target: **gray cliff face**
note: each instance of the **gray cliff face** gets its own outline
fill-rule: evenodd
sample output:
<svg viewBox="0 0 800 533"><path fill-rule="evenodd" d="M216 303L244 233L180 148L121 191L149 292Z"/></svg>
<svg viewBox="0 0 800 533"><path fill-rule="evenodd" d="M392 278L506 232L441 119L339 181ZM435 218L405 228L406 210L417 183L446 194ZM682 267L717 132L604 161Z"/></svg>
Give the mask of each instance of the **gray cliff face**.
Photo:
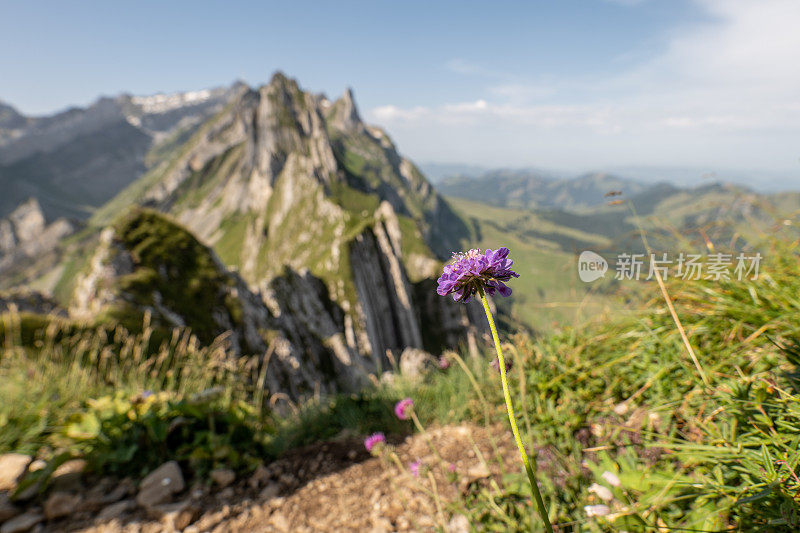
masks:
<svg viewBox="0 0 800 533"><path fill-rule="evenodd" d="M359 235L350 245L350 259L359 302L359 316L363 318L369 344L367 348L384 368L388 368L388 360L385 355L388 350L399 353L406 347L422 348L422 339L412 297L410 285L403 266L397 243L393 244L388 236L383 219L378 219L373 227Z"/></svg>
<svg viewBox="0 0 800 533"><path fill-rule="evenodd" d="M74 232L76 228L72 223L64 219L59 219L48 224L38 202L32 198L17 207L8 217L0 220L0 276L10 280L20 277L24 278L27 272L36 272L53 266L53 262L59 260L58 247L63 239ZM6 283L0 283L4 288L9 288Z"/></svg>

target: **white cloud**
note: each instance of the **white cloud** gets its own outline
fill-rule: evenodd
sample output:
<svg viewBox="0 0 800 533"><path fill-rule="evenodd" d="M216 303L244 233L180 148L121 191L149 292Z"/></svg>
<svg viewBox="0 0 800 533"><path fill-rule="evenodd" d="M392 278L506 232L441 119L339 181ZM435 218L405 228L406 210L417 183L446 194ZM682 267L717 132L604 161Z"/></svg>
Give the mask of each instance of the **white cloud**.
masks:
<svg viewBox="0 0 800 533"><path fill-rule="evenodd" d="M366 116L384 125L397 136L400 145L415 158L491 164L593 165L608 164L702 164L780 169L796 168L800 147L796 144L800 136L800 0L696 0L709 16L705 22L689 24L670 33L665 51L628 70L588 80L581 76L526 83L461 59L448 63L448 70L493 81L483 99L407 109L385 106L371 110ZM570 95L563 105L547 104L549 96ZM467 146L455 145L455 138Z"/></svg>

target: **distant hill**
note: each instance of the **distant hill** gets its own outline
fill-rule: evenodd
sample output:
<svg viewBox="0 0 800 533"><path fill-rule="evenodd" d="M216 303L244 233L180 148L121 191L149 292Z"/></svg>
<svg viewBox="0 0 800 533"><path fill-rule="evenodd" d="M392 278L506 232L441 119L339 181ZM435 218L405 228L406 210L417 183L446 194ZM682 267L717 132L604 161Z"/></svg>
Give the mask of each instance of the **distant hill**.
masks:
<svg viewBox="0 0 800 533"><path fill-rule="evenodd" d="M575 210L597 207L607 202L605 194L611 191L622 191L628 195L638 194L652 187L636 181L604 173L585 174L572 179L559 179L545 172L526 170L493 170L475 177L459 176L444 179L437 186L443 194L482 202L498 206L529 209L546 208L553 208Z"/></svg>

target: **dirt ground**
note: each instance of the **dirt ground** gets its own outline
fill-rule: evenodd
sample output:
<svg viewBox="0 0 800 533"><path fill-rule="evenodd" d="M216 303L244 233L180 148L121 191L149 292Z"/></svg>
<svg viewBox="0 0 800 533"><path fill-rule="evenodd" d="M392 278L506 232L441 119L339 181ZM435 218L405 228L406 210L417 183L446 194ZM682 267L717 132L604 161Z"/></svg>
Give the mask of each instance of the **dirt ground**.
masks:
<svg viewBox="0 0 800 533"><path fill-rule="evenodd" d="M95 516L74 516L67 521L48 524L42 531L150 533L181 530L188 533L215 532L429 531L439 527L452 532L469 531L468 521L447 507L472 483L489 483L491 478L499 479L503 471L518 469L517 451L507 429L501 426L488 431L482 427L459 425L433 429L424 435L416 434L400 442L391 443L379 458L366 453L362 439L353 438L317 444L291 452L279 460L261 468L252 476L223 489L210 489L199 486L191 487L175 498L175 503L154 513L120 503L123 512L106 511L104 520ZM418 477L409 472L409 463L420 461Z"/></svg>

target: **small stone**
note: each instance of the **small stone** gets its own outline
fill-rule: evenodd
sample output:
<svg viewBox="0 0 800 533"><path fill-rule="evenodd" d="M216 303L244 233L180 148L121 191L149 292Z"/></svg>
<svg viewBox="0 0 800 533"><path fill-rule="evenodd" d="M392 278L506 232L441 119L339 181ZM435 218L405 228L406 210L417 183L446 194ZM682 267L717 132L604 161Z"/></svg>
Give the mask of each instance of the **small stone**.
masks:
<svg viewBox="0 0 800 533"><path fill-rule="evenodd" d="M106 521L114 519L131 510L136 507L136 502L130 499L128 500L123 500L112 504L102 509L97 516L98 520L102 521Z"/></svg>
<svg viewBox="0 0 800 533"><path fill-rule="evenodd" d="M248 481L249 488L256 489L269 481L271 477L271 473L263 464L259 464L258 466Z"/></svg>
<svg viewBox="0 0 800 533"><path fill-rule="evenodd" d="M232 484L235 480L236 476L235 472L229 469L216 469L211 471L210 476L212 481L219 486L223 488L228 486Z"/></svg>
<svg viewBox="0 0 800 533"><path fill-rule="evenodd" d="M20 514L21 510L12 503L11 502L7 494L8 493L0 493L0 523L1 523Z"/></svg>
<svg viewBox="0 0 800 533"><path fill-rule="evenodd" d="M74 459L65 462L55 469L51 477L51 482L54 489L63 491L76 490L80 488L82 476L87 466L87 462L82 459Z"/></svg>
<svg viewBox="0 0 800 533"><path fill-rule="evenodd" d="M280 492L280 486L276 483L272 483L268 485L260 492L259 497L261 500L266 501L271 499L277 496Z"/></svg>
<svg viewBox="0 0 800 533"><path fill-rule="evenodd" d="M50 495L44 504L44 512L45 516L49 521L67 516L75 512L82 499L80 495L71 493L56 491Z"/></svg>
<svg viewBox="0 0 800 533"><path fill-rule="evenodd" d="M199 509L191 504L188 500L171 504L167 504L158 506L148 509L148 515L159 520L167 531L174 530L181 531L194 522L199 514Z"/></svg>
<svg viewBox="0 0 800 533"><path fill-rule="evenodd" d="M119 501L135 491L135 487L132 481L126 478L117 483L112 480L104 480L99 484L94 487L86 494L83 506L85 510L92 511Z"/></svg>
<svg viewBox="0 0 800 533"><path fill-rule="evenodd" d="M0 533L23 533L29 531L44 520L44 515L37 509L31 509L25 513L15 517L5 522L0 528Z"/></svg>
<svg viewBox="0 0 800 533"><path fill-rule="evenodd" d="M141 525L140 533L164 533L164 528L162 524L158 522L148 522Z"/></svg>
<svg viewBox="0 0 800 533"><path fill-rule="evenodd" d="M137 503L141 506L146 508L151 507L168 502L174 494L182 491L185 487L184 479L178 463L173 460L164 464L146 476L140 485L140 489L136 499Z"/></svg>
<svg viewBox="0 0 800 533"><path fill-rule="evenodd" d="M0 455L0 491L5 490L12 491L16 489L18 480L26 471L28 466L32 460L30 456L22 454L12 453Z"/></svg>
<svg viewBox="0 0 800 533"><path fill-rule="evenodd" d="M226 488L222 490L218 493L218 497L224 500L227 500L232 498L235 496L235 492L232 487L226 487Z"/></svg>
<svg viewBox="0 0 800 533"><path fill-rule="evenodd" d="M477 480L486 478L490 477L491 473L486 465L482 463L478 464L468 469L466 473L469 483L473 482Z"/></svg>
<svg viewBox="0 0 800 533"><path fill-rule="evenodd" d="M213 529L230 515L230 509L227 505L218 511L204 515L199 519L195 525L202 531L208 531Z"/></svg>
<svg viewBox="0 0 800 533"><path fill-rule="evenodd" d="M83 459L73 459L65 462L55 469L53 473L54 478L59 476L77 473L83 473L87 466L87 461Z"/></svg>
<svg viewBox="0 0 800 533"><path fill-rule="evenodd" d="M28 472L33 472L41 470L47 467L47 462L41 459L37 459L32 462L28 467Z"/></svg>
<svg viewBox="0 0 800 533"><path fill-rule="evenodd" d="M291 529L288 521L286 517L280 512L275 512L277 513L272 514L270 518L271 524L279 531L283 532L287 532Z"/></svg>

